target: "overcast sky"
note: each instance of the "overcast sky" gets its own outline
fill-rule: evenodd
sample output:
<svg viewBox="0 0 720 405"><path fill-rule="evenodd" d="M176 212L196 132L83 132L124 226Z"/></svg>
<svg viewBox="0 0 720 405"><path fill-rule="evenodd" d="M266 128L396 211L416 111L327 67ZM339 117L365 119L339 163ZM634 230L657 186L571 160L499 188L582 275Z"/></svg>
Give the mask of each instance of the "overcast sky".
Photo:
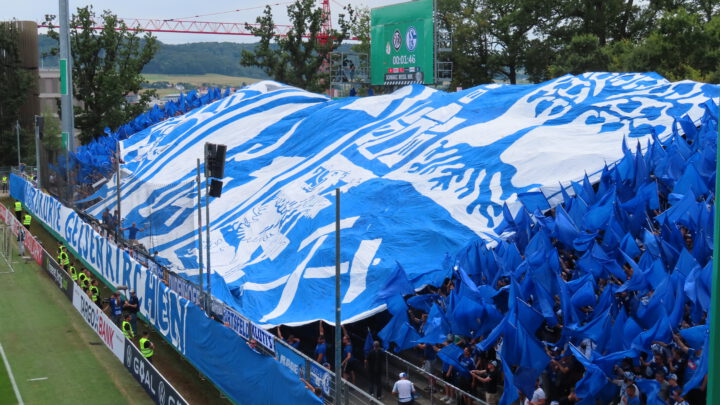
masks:
<svg viewBox="0 0 720 405"><path fill-rule="evenodd" d="M255 22L255 18L260 15L266 3L272 5L276 24L284 24L288 22L286 12L287 5L293 1L285 0L207 0L203 1L175 0L69 0L71 13L78 8L91 4L96 11L110 10L120 18L179 19L225 22ZM42 22L46 14L58 14L59 0L0 0L0 20L18 19ZM164 43L182 43L208 41L253 42L253 37L228 35L154 33ZM404 0L331 0L330 4L335 27L337 23L337 16L345 5L350 3L354 6L366 6L372 8L402 2Z"/></svg>

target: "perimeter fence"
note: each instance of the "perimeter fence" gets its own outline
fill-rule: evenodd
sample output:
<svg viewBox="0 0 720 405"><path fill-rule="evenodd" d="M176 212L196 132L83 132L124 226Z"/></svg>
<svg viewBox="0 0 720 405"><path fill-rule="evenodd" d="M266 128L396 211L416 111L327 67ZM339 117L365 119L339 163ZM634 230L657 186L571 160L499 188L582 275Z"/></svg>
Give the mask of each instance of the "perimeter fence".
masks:
<svg viewBox="0 0 720 405"><path fill-rule="evenodd" d="M8 252L11 238L17 238L19 244L23 244L27 260L33 259L49 276L72 304L89 327L93 329L103 343L126 368L129 372L145 390L151 399L158 404L168 404L187 405L188 403L172 385L152 364L131 341L126 338L118 327L89 296L87 292L74 282L68 273L57 263L55 259L30 232L26 231L23 226L6 206L0 204L0 239L4 256ZM14 259L10 257L8 261Z"/></svg>
<svg viewBox="0 0 720 405"><path fill-rule="evenodd" d="M96 231L103 234L131 254L133 258L162 280L175 292L204 309L213 318L227 325L246 341L253 339L257 341L267 353L274 355L278 361L301 378L322 389L322 399L327 404L334 403L335 393L335 383L334 372L322 366L300 351L288 345L282 340L254 324L234 309L210 294L203 288L169 268L158 263L152 253L156 245L153 238L160 226L152 224L161 219L161 213L157 213L157 218L149 215L144 223L136 224L151 236L149 246L131 243L123 237L123 233L111 228L83 210L83 204L68 204L66 197L69 193L61 191L68 185L61 183L48 190L52 194L65 205L71 207L86 223L91 224ZM412 380L419 388L417 397L422 398L429 404L441 404L461 398L466 398L479 405L488 404L477 396L465 391L437 376L441 371L436 368L429 372L409 361L388 351L384 351L386 364L385 371L385 390L391 390L393 381L400 371L408 373ZM365 391L343 378L342 396L344 404L353 404L382 403ZM195 206L197 195L188 195L192 201L186 201L188 209ZM108 205L109 212L113 212L115 208L114 202ZM194 181L187 181L185 186L194 187ZM187 226L180 231L193 232ZM36 185L27 174L24 178ZM192 227L196 226L198 222L192 222ZM195 217L194 210L189 211ZM54 178L62 180L58 175ZM156 198L148 195L147 198Z"/></svg>
<svg viewBox="0 0 720 405"><path fill-rule="evenodd" d="M242 339L237 342L243 345L252 339L259 344L258 350L273 357L282 365L301 378L321 389L321 397L325 404L335 404L335 377L334 373L272 334L266 331L215 297L200 289L197 285L158 263L145 249L140 249L139 246L130 244L121 237L118 245L151 274L155 275L169 287L172 291L203 308L210 317L232 329ZM342 403L346 405L365 404L383 404L381 402L347 380L342 379L341 393ZM64 204L66 208L71 208L77 216L99 234L104 235L109 241L114 243L113 232L108 232L101 222L77 207ZM36 187L36 183L15 168L12 173ZM94 271L91 265L86 267ZM63 198L57 198L62 202Z"/></svg>

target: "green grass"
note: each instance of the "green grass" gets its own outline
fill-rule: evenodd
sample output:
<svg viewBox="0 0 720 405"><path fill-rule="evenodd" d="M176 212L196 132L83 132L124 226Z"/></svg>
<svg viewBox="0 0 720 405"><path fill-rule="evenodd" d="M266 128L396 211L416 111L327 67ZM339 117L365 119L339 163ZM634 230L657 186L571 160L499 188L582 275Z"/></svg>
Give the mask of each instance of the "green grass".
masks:
<svg viewBox="0 0 720 405"><path fill-rule="evenodd" d="M106 404L148 404L153 403L143 389L132 377L123 366L101 342L99 337L88 327L64 295L51 281L44 271L32 261L25 263L14 251L12 260L15 273L0 273L0 338L22 397L26 404L74 404L83 403ZM0 403L16 403L12 387L5 388L6 376L0 375ZM7 270L7 263L0 258L0 269ZM44 377L48 379L36 381L29 380Z"/></svg>
<svg viewBox="0 0 720 405"><path fill-rule="evenodd" d="M151 339L155 344L154 365L183 396L189 403L209 405L226 405L231 402L220 394L216 388L204 378L200 378L199 373L159 335L151 330ZM49 252L55 252L57 248L56 234L38 220L34 219L31 226L31 232ZM99 342L96 334L84 323L71 304L50 280L43 270L31 263L32 267L37 268L40 279L50 284L50 293L54 293L59 296L63 304L67 304L68 310L73 313L79 321L78 327L84 328L90 337ZM113 366L110 372L116 374L124 374L127 378L126 384L132 385L137 384L127 372L122 364L117 361L105 346L101 346L109 358L109 364ZM5 262L0 257L0 341L5 345L2 335L3 317L2 296L4 287L2 271L8 271L1 265ZM103 284L105 280L95 273L99 280L101 297L109 297L112 291ZM0 203L11 208L14 201L10 198L0 198ZM138 329L141 331L149 329L139 318ZM142 388L138 387L144 401L149 401ZM72 260L78 262L77 257L73 258L72 248L70 250ZM134 403L144 403L141 401L128 401ZM5 404L0 396L0 405ZM21 387L21 395L24 395Z"/></svg>
<svg viewBox="0 0 720 405"><path fill-rule="evenodd" d="M234 87L238 87L244 82L248 84L260 81L262 79L245 77L239 77L217 74L189 75L152 74L143 74L143 76L148 82L165 81L172 83L189 83L197 86L201 86L205 84L209 84L223 87L227 86ZM171 89L176 93L179 91L175 89Z"/></svg>
<svg viewBox="0 0 720 405"><path fill-rule="evenodd" d="M9 404L16 403L17 401L16 397L9 378L4 362L0 358L0 404Z"/></svg>

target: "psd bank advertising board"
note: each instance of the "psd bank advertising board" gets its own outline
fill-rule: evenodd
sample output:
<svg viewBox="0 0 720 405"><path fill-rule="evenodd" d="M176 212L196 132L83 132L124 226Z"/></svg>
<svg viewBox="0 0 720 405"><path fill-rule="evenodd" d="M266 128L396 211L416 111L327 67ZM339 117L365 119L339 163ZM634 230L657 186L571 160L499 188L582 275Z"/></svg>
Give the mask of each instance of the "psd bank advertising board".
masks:
<svg viewBox="0 0 720 405"><path fill-rule="evenodd" d="M371 9L371 85L404 85L413 83L426 84L434 84L434 41L433 0L419 0L378 8Z"/></svg>

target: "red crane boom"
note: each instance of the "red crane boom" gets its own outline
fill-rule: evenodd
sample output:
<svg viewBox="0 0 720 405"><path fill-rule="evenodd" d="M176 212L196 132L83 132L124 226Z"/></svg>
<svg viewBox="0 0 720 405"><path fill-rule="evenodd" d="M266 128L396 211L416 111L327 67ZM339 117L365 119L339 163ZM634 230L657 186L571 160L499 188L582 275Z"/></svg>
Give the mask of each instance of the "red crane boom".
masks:
<svg viewBox="0 0 720 405"><path fill-rule="evenodd" d="M253 34L246 28L246 23L232 22L217 22L169 19L170 20L154 19L143 19L136 18L132 19L121 19L127 26L130 31L139 31L173 33L208 34L253 36ZM329 0L322 0L322 8L324 20L322 26L319 38L327 40L332 28ZM277 36L286 36L292 27L291 25L275 25L276 33ZM49 28L49 25L39 24L38 28ZM94 26L93 29L100 30L105 27L100 26ZM259 24L247 24L247 25L257 27ZM309 38L310 34L306 34L302 37Z"/></svg>

